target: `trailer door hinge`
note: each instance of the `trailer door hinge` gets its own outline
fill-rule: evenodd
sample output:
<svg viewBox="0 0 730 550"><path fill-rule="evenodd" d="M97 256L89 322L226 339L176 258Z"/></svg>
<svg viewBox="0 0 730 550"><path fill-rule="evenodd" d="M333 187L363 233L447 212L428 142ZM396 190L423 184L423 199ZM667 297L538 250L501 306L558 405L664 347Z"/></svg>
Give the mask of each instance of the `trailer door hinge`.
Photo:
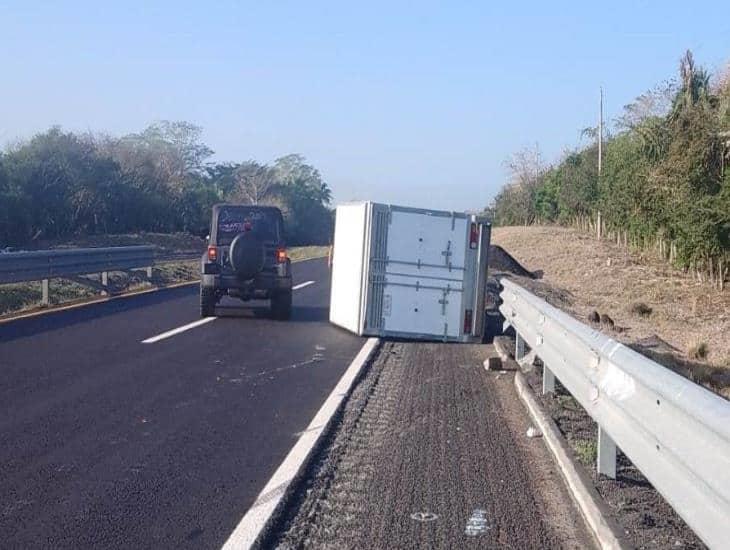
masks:
<svg viewBox="0 0 730 550"><path fill-rule="evenodd" d="M445 264L449 269L450 271L451 269L451 261L450 259L453 253L451 250L451 241L449 240L447 244L446 250L442 251L442 256L444 256Z"/></svg>
<svg viewBox="0 0 730 550"><path fill-rule="evenodd" d="M438 302L442 307L442 312L441 314L445 316L446 314L446 306L449 302L447 299L448 289L443 291L443 297Z"/></svg>

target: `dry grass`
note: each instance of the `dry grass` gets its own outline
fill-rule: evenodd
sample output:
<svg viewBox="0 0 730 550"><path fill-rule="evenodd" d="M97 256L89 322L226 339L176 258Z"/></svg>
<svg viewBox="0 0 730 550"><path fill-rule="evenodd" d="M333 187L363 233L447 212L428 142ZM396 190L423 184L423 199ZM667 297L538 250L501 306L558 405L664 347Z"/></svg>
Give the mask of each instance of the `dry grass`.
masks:
<svg viewBox="0 0 730 550"><path fill-rule="evenodd" d="M570 307L578 317L585 321L594 309L614 319L617 330L612 336L627 343L633 342L656 335L679 350L689 350L704 342L704 360L714 366L727 368L730 355L730 290L722 292L703 284L659 261L634 255L622 247L606 241L599 242L594 238L569 228L546 226L527 227L502 227L493 229L493 242L502 246L529 270L543 270L545 282L568 291L574 300ZM632 305L640 305L642 311L652 310L650 314L634 313Z"/></svg>
<svg viewBox="0 0 730 550"><path fill-rule="evenodd" d="M329 246L305 246L301 247L292 247L287 250L288 254L292 261L300 261L305 259L309 259L325 257L328 255L329 250Z"/></svg>
<svg viewBox="0 0 730 550"><path fill-rule="evenodd" d="M700 360L706 359L709 353L709 348L706 342L699 342L688 349L688 354L691 359Z"/></svg>
<svg viewBox="0 0 730 550"><path fill-rule="evenodd" d="M66 248L149 245L154 245L163 252L194 253L201 252L205 249L206 243L205 239L185 232L167 233L139 232L141 233L87 235L55 240L38 241L28 248L37 249Z"/></svg>

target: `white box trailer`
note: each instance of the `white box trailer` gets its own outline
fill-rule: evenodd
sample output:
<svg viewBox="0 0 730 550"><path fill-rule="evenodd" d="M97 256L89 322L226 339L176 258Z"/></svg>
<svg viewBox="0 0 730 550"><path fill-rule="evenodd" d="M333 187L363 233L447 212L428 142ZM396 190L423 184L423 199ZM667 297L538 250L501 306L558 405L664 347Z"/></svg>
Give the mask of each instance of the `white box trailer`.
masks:
<svg viewBox="0 0 730 550"><path fill-rule="evenodd" d="M481 340L484 328L484 309L488 256L491 226L484 217L462 213L420 209L368 202L342 204L337 207L332 265L330 322L360 335L466 342Z"/></svg>

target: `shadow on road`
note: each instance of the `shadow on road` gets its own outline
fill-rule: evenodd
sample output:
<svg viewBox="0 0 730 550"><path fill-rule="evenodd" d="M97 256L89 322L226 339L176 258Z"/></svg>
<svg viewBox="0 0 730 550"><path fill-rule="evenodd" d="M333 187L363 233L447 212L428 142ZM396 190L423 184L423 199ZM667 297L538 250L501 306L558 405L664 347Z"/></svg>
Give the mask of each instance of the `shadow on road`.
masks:
<svg viewBox="0 0 730 550"><path fill-rule="evenodd" d="M197 294L198 290L197 286L192 286L169 289L165 289L155 292L118 298L105 302L83 306L68 310L52 311L38 316L15 320L0 324L0 343L9 341L80 323L91 321L99 318L147 307L179 299L184 296Z"/></svg>
<svg viewBox="0 0 730 550"><path fill-rule="evenodd" d="M272 319L270 311L268 306L232 305L218 305L215 311L217 317L222 318L240 318L263 319ZM292 317L290 322L327 322L329 318L329 309L325 307L299 306L294 306L292 312Z"/></svg>

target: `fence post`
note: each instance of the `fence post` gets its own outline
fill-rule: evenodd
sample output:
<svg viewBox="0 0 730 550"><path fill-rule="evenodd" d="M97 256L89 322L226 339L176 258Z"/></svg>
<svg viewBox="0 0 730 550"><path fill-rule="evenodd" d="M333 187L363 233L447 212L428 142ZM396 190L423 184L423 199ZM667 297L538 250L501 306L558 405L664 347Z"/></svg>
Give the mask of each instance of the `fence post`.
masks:
<svg viewBox="0 0 730 550"><path fill-rule="evenodd" d="M597 238L599 241L602 237L602 218L600 210L599 212L598 210L597 217L596 229L597 233Z"/></svg>
<svg viewBox="0 0 730 550"><path fill-rule="evenodd" d="M543 394L552 393L555 391L555 377L553 372L543 362L543 385L542 392Z"/></svg>
<svg viewBox="0 0 730 550"><path fill-rule="evenodd" d="M598 429L597 458L597 470L599 474L603 474L612 479L616 479L616 457L617 451L615 442L611 438L599 424Z"/></svg>
<svg viewBox="0 0 730 550"><path fill-rule="evenodd" d="M42 298L41 303L44 307L49 305L49 280L47 279L43 279L42 282Z"/></svg>
<svg viewBox="0 0 730 550"><path fill-rule="evenodd" d="M101 273L101 282L102 286L106 288L108 285L108 272L105 271ZM102 290L101 294L104 295L108 295L108 291L106 290Z"/></svg>

